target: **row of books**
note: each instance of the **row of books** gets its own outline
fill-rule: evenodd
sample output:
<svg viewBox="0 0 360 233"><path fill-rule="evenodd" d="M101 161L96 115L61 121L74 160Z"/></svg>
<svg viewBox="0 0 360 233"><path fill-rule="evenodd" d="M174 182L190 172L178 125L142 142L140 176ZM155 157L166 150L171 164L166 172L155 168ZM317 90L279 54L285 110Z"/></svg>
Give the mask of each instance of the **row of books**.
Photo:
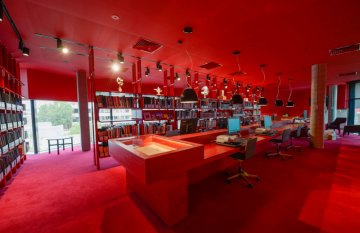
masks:
<svg viewBox="0 0 360 233"><path fill-rule="evenodd" d="M174 117L172 112L151 111L143 111L143 120L147 121L156 120L172 120Z"/></svg>
<svg viewBox="0 0 360 233"><path fill-rule="evenodd" d="M15 128L20 127L23 125L23 115L20 113L13 114L11 113L0 113L0 128L1 132L3 132L7 130Z"/></svg>
<svg viewBox="0 0 360 233"><path fill-rule="evenodd" d="M100 142L105 142L109 139L114 138L126 137L138 135L138 125L123 125L121 126L105 127L98 130L98 138Z"/></svg>
<svg viewBox="0 0 360 233"><path fill-rule="evenodd" d="M172 130L172 125L168 125L165 123L147 123L143 125L144 129L144 134L165 134L166 132L167 131Z"/></svg>
<svg viewBox="0 0 360 233"><path fill-rule="evenodd" d="M117 96L111 96L97 95L96 98L98 108L138 108L138 101L135 97Z"/></svg>
<svg viewBox="0 0 360 233"><path fill-rule="evenodd" d="M198 107L196 106L199 106L195 103L181 103L180 99L176 99L175 102L175 108L180 109L197 109Z"/></svg>
<svg viewBox="0 0 360 233"><path fill-rule="evenodd" d="M200 112L200 118L216 118L216 112L214 111L208 111L204 112Z"/></svg>
<svg viewBox="0 0 360 233"><path fill-rule="evenodd" d="M197 111L192 111L188 110L190 111L178 111L176 112L176 116L178 120L183 119L185 119L198 118L197 113Z"/></svg>
<svg viewBox="0 0 360 233"><path fill-rule="evenodd" d="M154 108L158 109L167 108L174 108L174 103L172 98L166 98L154 97L150 97L144 96L146 97L143 97L144 104L144 108Z"/></svg>
<svg viewBox="0 0 360 233"><path fill-rule="evenodd" d="M106 143L107 144L103 144L98 146L98 150L99 156L100 158L109 157L109 153L108 144Z"/></svg>
<svg viewBox="0 0 360 233"><path fill-rule="evenodd" d="M20 128L13 131L9 131L0 135L0 149L2 154L3 154L7 153L10 150L17 147L17 146L23 142L23 129L20 129Z"/></svg>
<svg viewBox="0 0 360 233"><path fill-rule="evenodd" d="M216 119L199 119L198 123L199 127L199 128L206 129L212 129L217 127L217 123Z"/></svg>
<svg viewBox="0 0 360 233"><path fill-rule="evenodd" d="M15 167L18 162L19 164L20 160L20 153L17 147L16 149L12 150L8 153L0 156L0 181L2 180L4 176L8 174L11 170L11 168Z"/></svg>

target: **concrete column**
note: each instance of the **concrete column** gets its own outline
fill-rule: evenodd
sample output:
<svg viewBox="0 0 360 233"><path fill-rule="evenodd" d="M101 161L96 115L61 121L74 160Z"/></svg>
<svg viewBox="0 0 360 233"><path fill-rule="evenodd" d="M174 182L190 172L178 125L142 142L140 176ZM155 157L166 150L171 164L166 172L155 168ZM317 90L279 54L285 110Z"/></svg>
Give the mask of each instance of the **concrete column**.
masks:
<svg viewBox="0 0 360 233"><path fill-rule="evenodd" d="M77 90L78 103L79 113L80 126L81 138L81 143L82 151L88 151L91 149L90 140L89 117L88 104L88 94L87 81L86 72L82 70L76 72Z"/></svg>
<svg viewBox="0 0 360 233"><path fill-rule="evenodd" d="M310 137L312 146L316 148L324 148L324 120L325 98L326 88L327 68L326 64L317 64L312 66L312 73L311 96L311 104L310 127Z"/></svg>
<svg viewBox="0 0 360 233"><path fill-rule="evenodd" d="M328 122L330 123L334 121L336 119L337 115L337 104L338 86L336 85L331 85L330 87L329 85L328 106Z"/></svg>

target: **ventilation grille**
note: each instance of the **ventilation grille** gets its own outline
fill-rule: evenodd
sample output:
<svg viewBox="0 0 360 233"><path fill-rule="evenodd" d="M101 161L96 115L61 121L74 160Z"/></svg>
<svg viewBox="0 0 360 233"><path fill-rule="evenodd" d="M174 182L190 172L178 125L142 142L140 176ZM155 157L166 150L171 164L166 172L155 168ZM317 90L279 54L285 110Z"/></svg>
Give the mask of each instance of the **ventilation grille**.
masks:
<svg viewBox="0 0 360 233"><path fill-rule="evenodd" d="M209 70L216 68L221 66L221 65L215 62L208 62L208 63L201 65L200 68L203 68Z"/></svg>
<svg viewBox="0 0 360 233"><path fill-rule="evenodd" d="M357 76L358 74L358 72L348 72L346 73L340 73L339 76L340 77Z"/></svg>
<svg viewBox="0 0 360 233"><path fill-rule="evenodd" d="M135 49L149 53L153 53L162 47L162 45L148 40L142 39L141 39L132 47Z"/></svg>
<svg viewBox="0 0 360 233"><path fill-rule="evenodd" d="M234 76L238 76L245 75L248 73L241 71L237 71L229 74L227 75Z"/></svg>
<svg viewBox="0 0 360 233"><path fill-rule="evenodd" d="M355 44L351 45L338 48L332 49L329 51L329 53L331 56L338 55L351 52L358 51L360 50L360 44Z"/></svg>

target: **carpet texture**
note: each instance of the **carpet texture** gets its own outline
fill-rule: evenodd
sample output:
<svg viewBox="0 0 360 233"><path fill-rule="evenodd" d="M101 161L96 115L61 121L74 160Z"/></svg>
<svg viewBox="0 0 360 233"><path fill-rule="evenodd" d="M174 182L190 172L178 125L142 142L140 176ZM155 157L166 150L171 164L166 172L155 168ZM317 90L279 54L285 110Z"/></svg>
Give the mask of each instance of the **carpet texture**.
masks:
<svg viewBox="0 0 360 233"><path fill-rule="evenodd" d="M0 190L0 232L12 233L17 232L32 233L53 232L78 232L165 233L198 233L203 232L212 233L263 232L286 233L360 233L360 136L351 135L334 141L327 141L325 149L310 149L305 142L296 142L304 146L302 152L292 150L287 152L295 155L294 159L282 162L277 158L265 159L262 152L243 163L247 171L261 176L261 180L252 190L239 180L235 180L230 184L224 183L224 174L215 174L200 182L189 187L189 213L187 218L171 228L164 225L146 204L134 194L126 190L124 167L120 166L110 158L102 159L102 171L96 171L92 158L92 152L84 152L67 150L58 155L54 153L29 156L10 183L11 184ZM262 149L273 148L270 143Z"/></svg>

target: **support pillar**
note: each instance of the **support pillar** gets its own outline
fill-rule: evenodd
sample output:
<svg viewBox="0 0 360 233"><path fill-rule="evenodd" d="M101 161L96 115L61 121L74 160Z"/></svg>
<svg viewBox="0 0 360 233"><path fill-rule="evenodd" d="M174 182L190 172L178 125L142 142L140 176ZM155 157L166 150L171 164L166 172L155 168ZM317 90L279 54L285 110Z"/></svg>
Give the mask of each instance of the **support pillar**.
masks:
<svg viewBox="0 0 360 233"><path fill-rule="evenodd" d="M81 134L81 145L82 151L88 151L91 149L90 138L89 118L88 103L88 96L87 79L86 72L82 70L76 72L77 90L78 105L79 111L80 130Z"/></svg>
<svg viewBox="0 0 360 233"><path fill-rule="evenodd" d="M336 85L332 85L330 86L329 87L328 104L328 123L330 123L334 121L336 119L337 115L337 104L338 86Z"/></svg>
<svg viewBox="0 0 360 233"><path fill-rule="evenodd" d="M314 148L324 148L324 118L325 102L326 84L327 72L327 68L326 64L317 64L312 66L312 73L311 96L311 104L310 127L310 135L311 143Z"/></svg>

